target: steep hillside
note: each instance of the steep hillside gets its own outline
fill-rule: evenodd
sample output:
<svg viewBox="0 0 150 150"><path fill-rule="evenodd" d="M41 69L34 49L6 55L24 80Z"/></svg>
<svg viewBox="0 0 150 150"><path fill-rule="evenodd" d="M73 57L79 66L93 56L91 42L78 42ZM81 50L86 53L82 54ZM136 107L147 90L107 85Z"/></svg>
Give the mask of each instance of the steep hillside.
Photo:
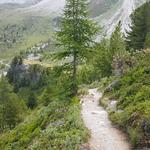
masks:
<svg viewBox="0 0 150 150"><path fill-rule="evenodd" d="M84 126L82 119L80 117L80 106L76 104L77 105L71 104L72 105L65 104L61 102L52 102L47 106L40 106L40 108L35 110L28 117L24 122L15 128L12 132L4 134L0 138L0 149L6 150L10 149L11 150L15 149L16 150L46 150L50 149L54 150L63 149L67 149L71 150L75 149L79 149L80 146L86 142L87 142L88 136L88 132Z"/></svg>
<svg viewBox="0 0 150 150"><path fill-rule="evenodd" d="M109 98L109 102L108 106L110 110L110 116L111 120L125 131L127 132L130 138L131 143L141 148L138 149L142 149L142 147L150 147L149 143L150 137L150 106L150 82L149 84L150 69L149 65L150 61L149 62L150 51L149 50L135 54L135 58L138 63L136 63L134 68L122 77L119 79L119 83L118 86L114 87L112 91L107 93L106 91L105 93ZM101 103L106 104L106 102L107 98L104 98L103 102Z"/></svg>
<svg viewBox="0 0 150 150"><path fill-rule="evenodd" d="M91 15L92 17L96 17L108 11L112 6L113 5L119 2L119 0L104 0L106 1L102 0L92 0L90 3L90 9Z"/></svg>

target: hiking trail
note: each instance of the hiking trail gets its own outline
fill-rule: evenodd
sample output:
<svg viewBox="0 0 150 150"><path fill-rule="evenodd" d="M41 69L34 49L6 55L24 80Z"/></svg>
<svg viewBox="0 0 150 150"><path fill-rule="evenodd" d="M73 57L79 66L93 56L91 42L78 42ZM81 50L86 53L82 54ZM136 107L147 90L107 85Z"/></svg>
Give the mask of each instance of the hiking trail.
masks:
<svg viewBox="0 0 150 150"><path fill-rule="evenodd" d="M114 127L113 126L109 120L107 111L104 110L103 107L99 106L99 100L102 96L102 93L100 93L96 90L98 89L90 89L89 92L89 94L83 97L82 100L82 115L84 122L86 126L91 132L91 137L89 141L89 144L90 150L129 150L130 148L127 138L122 132Z"/></svg>

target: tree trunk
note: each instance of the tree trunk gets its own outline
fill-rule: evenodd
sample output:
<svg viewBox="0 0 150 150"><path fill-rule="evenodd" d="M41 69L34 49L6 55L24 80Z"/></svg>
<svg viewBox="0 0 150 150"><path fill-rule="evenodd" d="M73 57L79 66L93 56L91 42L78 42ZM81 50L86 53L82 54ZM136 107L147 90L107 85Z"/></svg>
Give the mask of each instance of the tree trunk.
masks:
<svg viewBox="0 0 150 150"><path fill-rule="evenodd" d="M73 84L72 82L73 86L72 84L73 88L73 96L76 96L78 91L77 80L77 56L76 51L74 51L73 60L73 82L72 80Z"/></svg>
<svg viewBox="0 0 150 150"><path fill-rule="evenodd" d="M77 78L77 52L75 48L73 51L73 74L72 89L73 91L72 92L73 96L76 96L78 91ZM78 37L77 36L78 33L77 33L76 29L77 25L78 13L76 9L78 9L75 7L78 7L78 3L79 2L75 3L75 0L73 2L73 19L74 33L74 40L76 41Z"/></svg>

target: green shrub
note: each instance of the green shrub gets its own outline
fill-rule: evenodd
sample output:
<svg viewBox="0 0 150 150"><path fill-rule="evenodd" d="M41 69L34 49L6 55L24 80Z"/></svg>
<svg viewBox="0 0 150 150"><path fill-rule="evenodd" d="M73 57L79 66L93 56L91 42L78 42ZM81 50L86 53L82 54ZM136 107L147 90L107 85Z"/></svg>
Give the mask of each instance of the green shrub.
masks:
<svg viewBox="0 0 150 150"><path fill-rule="evenodd" d="M74 98L71 103L66 102L62 101L55 101L51 102L48 106L43 106L39 109L40 108L36 108L31 114L31 115L26 118L24 122L19 125L13 130L0 136L0 149L7 150L7 149L12 150L24 150L28 149L37 150L44 150L51 149L56 150L61 149L78 150L80 144L86 143L88 139L89 133L87 129L85 127L80 115L80 109L79 100L80 99Z"/></svg>
<svg viewBox="0 0 150 150"><path fill-rule="evenodd" d="M138 130L133 128L132 128L128 130L129 135L132 145L134 145L134 146L138 144L140 141L140 137L141 137Z"/></svg>
<svg viewBox="0 0 150 150"><path fill-rule="evenodd" d="M143 139L148 139L150 134L149 126L150 124L150 79L149 81L150 73L150 68L149 64L150 60L149 61L150 56L150 52L149 51L146 51L138 53L135 54L136 62L135 66L130 71L120 78L120 82L121 84L119 89L115 89L115 88L110 92L107 94L111 95L115 95L115 96L118 100L117 107L117 111L115 112L110 112L110 117L113 122L121 127L127 131L133 145L137 145L141 143Z"/></svg>

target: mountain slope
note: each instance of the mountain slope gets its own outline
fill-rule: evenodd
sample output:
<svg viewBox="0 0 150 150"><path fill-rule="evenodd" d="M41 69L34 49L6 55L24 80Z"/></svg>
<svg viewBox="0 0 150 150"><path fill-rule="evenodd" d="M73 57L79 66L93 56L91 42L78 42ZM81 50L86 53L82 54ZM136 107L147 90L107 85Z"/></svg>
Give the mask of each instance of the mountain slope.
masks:
<svg viewBox="0 0 150 150"><path fill-rule="evenodd" d="M118 23L120 20L122 23L122 30L125 31L126 29L129 30L130 20L130 16L135 9L136 8L140 5L141 5L145 2L147 1L145 0L123 0L125 1L120 0L114 4L111 8L101 15L97 16L96 20L98 21L100 25L104 27L104 28L107 32L107 34L111 34L115 27Z"/></svg>
<svg viewBox="0 0 150 150"><path fill-rule="evenodd" d="M102 26L104 26L108 33L111 33L114 28L119 21L122 21L123 26L123 30L128 28L129 23L130 25L130 21L129 17L135 8L144 3L147 0L123 0L125 1L119 0L93 0L91 1L90 2L90 11L91 17L95 18ZM31 0L33 1L25 0L21 1L17 0L2 0L0 3L0 7L3 7L3 11L1 11L0 18L2 20L4 20L4 18L9 18L15 16L19 16L23 17L27 15L32 16L30 15L39 16L46 16L53 17L59 15L62 11L64 7L65 3L65 0ZM11 6L16 5L15 10L11 10ZM6 7L7 13L5 10Z"/></svg>
<svg viewBox="0 0 150 150"><path fill-rule="evenodd" d="M51 37L51 32L52 34L54 24L57 25L58 20L59 22L58 16L60 16L65 4L65 0L22 0L24 1L16 0L2 0L0 3L0 47L1 47L0 51L4 50L9 52L6 52L10 54L15 50L19 51L21 50L25 50L35 45L42 41L44 36L44 41L50 39L47 37ZM122 25L123 31L129 28L130 21L129 17L133 10L137 7L145 2L147 0L123 0L125 1L119 0L91 0L89 4L90 16L98 22L100 26L104 27L104 31L105 30L109 36L110 35L119 21L122 21ZM8 39L3 39L5 33L9 33L9 30L12 26L13 34L14 36L18 32L18 28L25 29L25 32L22 32L19 36L19 42L14 42L11 47L6 47L2 41L11 41ZM4 54L6 53L1 53L0 58L4 57ZM13 39L13 41L17 41L17 39ZM12 37L10 34L8 37ZM16 26L15 31L14 26ZM5 57L9 57L7 55ZM46 32L45 30L46 27Z"/></svg>

